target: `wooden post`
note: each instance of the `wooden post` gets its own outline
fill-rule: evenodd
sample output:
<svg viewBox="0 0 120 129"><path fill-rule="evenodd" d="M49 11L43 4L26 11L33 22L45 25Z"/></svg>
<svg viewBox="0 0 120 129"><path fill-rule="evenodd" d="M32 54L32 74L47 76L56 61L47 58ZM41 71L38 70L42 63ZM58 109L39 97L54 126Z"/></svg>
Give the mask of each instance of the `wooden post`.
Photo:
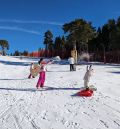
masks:
<svg viewBox="0 0 120 129"><path fill-rule="evenodd" d="M76 65L77 63L77 50L72 50L71 52L71 56L74 58L75 62Z"/></svg>

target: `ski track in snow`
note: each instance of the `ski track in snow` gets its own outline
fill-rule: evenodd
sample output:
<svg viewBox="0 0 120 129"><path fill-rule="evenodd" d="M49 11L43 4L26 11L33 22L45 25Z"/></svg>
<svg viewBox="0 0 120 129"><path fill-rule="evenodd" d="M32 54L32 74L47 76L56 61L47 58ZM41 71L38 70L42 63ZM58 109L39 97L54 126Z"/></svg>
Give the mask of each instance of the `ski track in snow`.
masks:
<svg viewBox="0 0 120 129"><path fill-rule="evenodd" d="M119 86L120 82L119 80L120 74L114 74L110 71L116 70L120 70L116 67L103 65L94 65L95 74L91 80L91 83L94 83L98 89L91 98L87 98L85 97L71 96L78 92L81 87L83 87L83 77L87 66L83 65L77 66L77 72L69 72L69 65L64 65L54 64L48 65L48 71L46 77L45 88L37 90L35 88L36 82L37 84L38 77L31 79L27 79L29 72L29 65L31 61L30 59L25 59L21 60L18 58L8 57L4 57L0 56L0 69L1 73L0 74L0 129L120 129L120 97L118 93L120 90ZM12 61L9 64L8 61ZM113 86L114 83L115 89ZM104 78L101 77L104 76Z"/></svg>

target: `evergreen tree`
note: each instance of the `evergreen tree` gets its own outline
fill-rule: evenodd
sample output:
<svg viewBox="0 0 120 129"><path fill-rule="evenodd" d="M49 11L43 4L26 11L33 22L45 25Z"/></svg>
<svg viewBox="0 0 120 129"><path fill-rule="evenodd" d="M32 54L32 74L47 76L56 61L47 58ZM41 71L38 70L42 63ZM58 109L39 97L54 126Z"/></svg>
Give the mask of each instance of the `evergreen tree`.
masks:
<svg viewBox="0 0 120 129"><path fill-rule="evenodd" d="M20 53L18 50L16 50L13 55L14 56L20 56L21 55L21 51Z"/></svg>
<svg viewBox="0 0 120 129"><path fill-rule="evenodd" d="M46 33L45 31L44 39L45 49L47 51L53 49L53 35L51 31L49 29ZM47 57L47 54L46 55Z"/></svg>
<svg viewBox="0 0 120 129"><path fill-rule="evenodd" d="M2 55L6 55L6 50L9 50L9 44L7 40L0 40L0 45L2 49Z"/></svg>
<svg viewBox="0 0 120 129"><path fill-rule="evenodd" d="M24 50L22 54L24 56L28 56L28 51Z"/></svg>
<svg viewBox="0 0 120 129"><path fill-rule="evenodd" d="M77 50L79 50L84 47L86 47L86 50L88 50L88 44L89 40L93 39L95 37L96 33L95 28L93 28L90 22L86 22L85 20L81 19L76 19L76 20L69 23L64 24L63 27L64 32L68 34L67 37L67 43L71 44L70 45L70 48L75 45L77 46Z"/></svg>

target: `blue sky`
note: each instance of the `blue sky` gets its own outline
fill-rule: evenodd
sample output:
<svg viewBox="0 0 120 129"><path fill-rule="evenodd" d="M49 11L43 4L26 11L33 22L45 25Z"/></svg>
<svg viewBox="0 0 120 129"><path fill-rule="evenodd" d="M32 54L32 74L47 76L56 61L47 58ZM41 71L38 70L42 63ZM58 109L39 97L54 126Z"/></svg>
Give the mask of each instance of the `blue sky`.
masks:
<svg viewBox="0 0 120 129"><path fill-rule="evenodd" d="M42 48L44 47L43 42L44 34L47 30L51 30L54 36L55 37L64 34L62 27L63 24L71 21L77 18L82 18L88 21L91 21L93 26L97 28L99 26L101 26L106 23L108 19L114 18L115 19L119 17L120 15L120 0L0 0L0 39L5 39L9 41L10 47L9 53L16 51L14 50L24 51L22 50L27 50L30 52L37 50L41 47Z"/></svg>

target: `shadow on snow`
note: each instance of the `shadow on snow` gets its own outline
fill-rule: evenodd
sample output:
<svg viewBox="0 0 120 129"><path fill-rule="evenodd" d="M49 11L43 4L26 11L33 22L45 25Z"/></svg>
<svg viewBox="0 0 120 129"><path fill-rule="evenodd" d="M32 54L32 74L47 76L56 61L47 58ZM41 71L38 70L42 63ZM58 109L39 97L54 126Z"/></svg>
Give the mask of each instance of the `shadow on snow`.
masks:
<svg viewBox="0 0 120 129"><path fill-rule="evenodd" d="M112 72L108 72L111 73L116 74L120 74L120 71L116 71Z"/></svg>
<svg viewBox="0 0 120 129"><path fill-rule="evenodd" d="M29 66L31 62L17 62L5 61L0 61L2 63L6 65L11 65L24 66Z"/></svg>
<svg viewBox="0 0 120 129"><path fill-rule="evenodd" d="M29 78L22 78L18 79L8 78L10 79L5 78L4 79L0 79L1 80L27 80Z"/></svg>
<svg viewBox="0 0 120 129"><path fill-rule="evenodd" d="M47 86L44 87L39 89L33 88L6 88L0 87L0 90L13 91L26 91L30 92L41 91L48 91L59 90L57 91L62 90L64 90L62 91L67 90L80 90L83 88L61 88L49 87L45 87Z"/></svg>

